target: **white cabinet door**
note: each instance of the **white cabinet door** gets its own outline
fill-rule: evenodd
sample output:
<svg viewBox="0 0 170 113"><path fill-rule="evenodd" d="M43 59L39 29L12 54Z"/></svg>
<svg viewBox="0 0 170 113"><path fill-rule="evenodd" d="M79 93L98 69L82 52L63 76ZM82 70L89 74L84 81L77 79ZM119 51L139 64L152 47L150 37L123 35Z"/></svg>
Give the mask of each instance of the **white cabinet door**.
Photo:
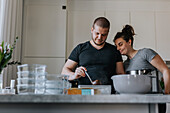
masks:
<svg viewBox="0 0 170 113"><path fill-rule="evenodd" d="M47 65L47 72L51 74L60 74L62 70L62 66L63 67L65 62L65 58L25 58L23 62L23 63L30 64L40 64Z"/></svg>
<svg viewBox="0 0 170 113"><path fill-rule="evenodd" d="M24 28L23 43L24 41L23 48L23 56L26 57L30 57L28 56L35 57L65 57L65 50L66 44L65 46L66 40L66 10L63 10L61 4L66 0L51 0L53 1L46 0L40 1L42 0L26 0L24 7Z"/></svg>
<svg viewBox="0 0 170 113"><path fill-rule="evenodd" d="M61 73L62 68L65 62L66 41L66 10L61 8L63 7L61 6L66 6L66 0L25 0L24 9L24 18L23 39L23 43L22 48L23 46L22 52L23 60L22 58L23 63L32 64L43 64L47 65L47 72L50 73Z"/></svg>
<svg viewBox="0 0 170 113"><path fill-rule="evenodd" d="M170 113L170 103L168 103L166 104L167 108L166 113Z"/></svg>
<svg viewBox="0 0 170 113"><path fill-rule="evenodd" d="M165 61L166 60L170 60L170 45L169 47L170 43L169 45L170 41L170 12L157 12L156 15L156 33L157 45L157 49L159 53Z"/></svg>
<svg viewBox="0 0 170 113"><path fill-rule="evenodd" d="M68 14L68 27L67 44L67 57L69 56L74 47L78 44L86 41L91 40L91 31L92 25L94 21L97 17L104 16L104 10L103 12L87 11L69 11Z"/></svg>
<svg viewBox="0 0 170 113"><path fill-rule="evenodd" d="M108 42L112 44L114 44L113 42L114 36L115 38L116 33L121 31L124 25L129 24L129 12L125 12L124 10L124 12L122 11L118 12L120 11L115 12L113 11L106 11L106 19L107 17L110 22L110 24L111 24L109 33L107 41Z"/></svg>
<svg viewBox="0 0 170 113"><path fill-rule="evenodd" d="M155 50L156 50L156 46L155 33L155 27L154 12L148 11L149 12L145 11L143 12L138 11L139 12L131 12L131 24L134 29L134 30L136 34L134 38L134 48L138 49L143 48L151 48Z"/></svg>

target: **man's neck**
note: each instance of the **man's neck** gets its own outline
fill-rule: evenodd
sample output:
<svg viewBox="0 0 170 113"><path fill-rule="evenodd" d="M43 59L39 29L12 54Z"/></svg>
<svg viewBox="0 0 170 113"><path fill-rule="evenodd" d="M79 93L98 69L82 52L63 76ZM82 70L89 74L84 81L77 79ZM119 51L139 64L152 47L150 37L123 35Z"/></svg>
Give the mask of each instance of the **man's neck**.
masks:
<svg viewBox="0 0 170 113"><path fill-rule="evenodd" d="M105 43L104 43L101 45L96 45L93 41L92 39L90 42L90 43L92 46L98 50L104 47Z"/></svg>

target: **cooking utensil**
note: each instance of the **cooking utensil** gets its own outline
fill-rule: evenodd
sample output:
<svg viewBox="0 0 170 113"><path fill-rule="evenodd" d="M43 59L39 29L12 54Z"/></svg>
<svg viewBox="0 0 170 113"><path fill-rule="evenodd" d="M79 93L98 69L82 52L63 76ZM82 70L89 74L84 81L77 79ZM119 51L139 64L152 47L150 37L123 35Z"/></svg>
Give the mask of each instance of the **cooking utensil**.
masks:
<svg viewBox="0 0 170 113"><path fill-rule="evenodd" d="M152 75L151 72L153 70L149 69L142 69L140 70L135 70L127 71L128 74L134 75L138 74L136 75Z"/></svg>
<svg viewBox="0 0 170 113"><path fill-rule="evenodd" d="M116 91L121 94L144 94L149 92L150 90L151 92L151 85L152 87L151 81L151 77L150 77L146 75L135 75L126 74L122 75L115 75L110 78L113 80L113 84Z"/></svg>
<svg viewBox="0 0 170 113"><path fill-rule="evenodd" d="M159 84L159 77L158 70L146 69L143 69L139 70L135 70L127 71L128 74L135 75L142 75L149 76L151 79L152 89L152 93L161 93L161 92Z"/></svg>
<svg viewBox="0 0 170 113"><path fill-rule="evenodd" d="M92 81L91 77L89 75L86 70L83 69L85 73L89 79L92 85L101 85L101 82L98 80Z"/></svg>
<svg viewBox="0 0 170 113"><path fill-rule="evenodd" d="M86 70L85 73L89 79L92 85L101 85L100 81L98 80L92 81L91 77L89 75Z"/></svg>
<svg viewBox="0 0 170 113"><path fill-rule="evenodd" d="M88 73L87 72L86 70L85 73L89 79L92 84L93 84L93 82Z"/></svg>
<svg viewBox="0 0 170 113"><path fill-rule="evenodd" d="M95 82L94 80L92 84L95 85L101 85L101 84L100 80L95 80Z"/></svg>

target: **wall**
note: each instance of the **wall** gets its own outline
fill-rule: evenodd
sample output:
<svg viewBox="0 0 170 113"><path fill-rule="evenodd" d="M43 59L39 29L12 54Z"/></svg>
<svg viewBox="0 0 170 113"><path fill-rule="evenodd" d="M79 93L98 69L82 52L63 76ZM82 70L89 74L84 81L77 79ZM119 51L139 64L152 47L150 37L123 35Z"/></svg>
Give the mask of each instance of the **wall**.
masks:
<svg viewBox="0 0 170 113"><path fill-rule="evenodd" d="M47 72L52 74L53 73L57 73L57 74L61 73L61 70L65 62L66 41L66 10L61 7L66 5L66 0L24 0L24 10L23 35L22 56L22 62L27 64L43 64L47 65Z"/></svg>
<svg viewBox="0 0 170 113"><path fill-rule="evenodd" d="M67 48L66 57L68 58L72 50L75 46L81 42L84 42L91 39L90 28L91 30L92 22L99 16L104 16L108 18L110 20L111 24L111 28L110 33L107 40L108 42L113 44L113 38L117 32L121 30L125 24L131 24L134 28L137 35L135 37L134 46L137 50L144 47L148 47L153 49L157 51L161 57L165 60L170 60L170 50L169 52L170 47L168 46L170 42L170 37L169 39L170 34L169 29L170 31L170 1L168 0L68 0L67 17ZM169 107L170 105L168 103L167 113L169 113Z"/></svg>
<svg viewBox="0 0 170 113"><path fill-rule="evenodd" d="M169 33L170 22L169 24L170 16L170 1L166 0L104 0L59 0L24 0L24 14L23 37L22 60L25 63L42 63L47 65L49 72L54 73L60 73L65 61L68 57L75 46L81 42L84 42L91 39L91 34L90 32L92 24L95 18L99 16L104 16L108 18L111 23L111 27L109 35L107 41L113 44L113 39L116 33L122 29L125 24L131 24L134 28L137 35L135 37L134 48L139 49L145 47L151 48L157 51L161 55L164 60L170 60L170 53L168 45L170 40L169 38L170 32ZM67 10L61 10L62 5L67 5Z"/></svg>
<svg viewBox="0 0 170 113"><path fill-rule="evenodd" d="M109 35L107 40L108 42L113 44L112 40L116 33L117 32L121 30L125 24L131 24L134 28L137 35L135 37L134 48L139 49L145 47L151 48L155 50L161 55L164 60L170 60L170 51L167 51L170 47L166 46L169 44L170 40L169 38L170 34L169 30L170 24L169 19L170 21L170 1L166 0L104 0L106 1L98 0L68 0L67 17L68 21L66 22L68 23L67 30L67 52L66 56L68 57L73 48L79 43L82 42L86 41L91 39L90 28L91 30L92 23L96 17L100 16L104 16L108 18L110 20L111 24L111 31Z"/></svg>

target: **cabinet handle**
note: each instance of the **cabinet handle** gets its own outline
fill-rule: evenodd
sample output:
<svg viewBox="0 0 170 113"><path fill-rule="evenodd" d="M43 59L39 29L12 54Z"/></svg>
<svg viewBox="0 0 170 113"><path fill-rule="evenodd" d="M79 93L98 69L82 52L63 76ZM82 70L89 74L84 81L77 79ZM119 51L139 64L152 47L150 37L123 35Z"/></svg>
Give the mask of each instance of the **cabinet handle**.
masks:
<svg viewBox="0 0 170 113"><path fill-rule="evenodd" d="M62 9L65 10L66 10L66 6L62 6Z"/></svg>

